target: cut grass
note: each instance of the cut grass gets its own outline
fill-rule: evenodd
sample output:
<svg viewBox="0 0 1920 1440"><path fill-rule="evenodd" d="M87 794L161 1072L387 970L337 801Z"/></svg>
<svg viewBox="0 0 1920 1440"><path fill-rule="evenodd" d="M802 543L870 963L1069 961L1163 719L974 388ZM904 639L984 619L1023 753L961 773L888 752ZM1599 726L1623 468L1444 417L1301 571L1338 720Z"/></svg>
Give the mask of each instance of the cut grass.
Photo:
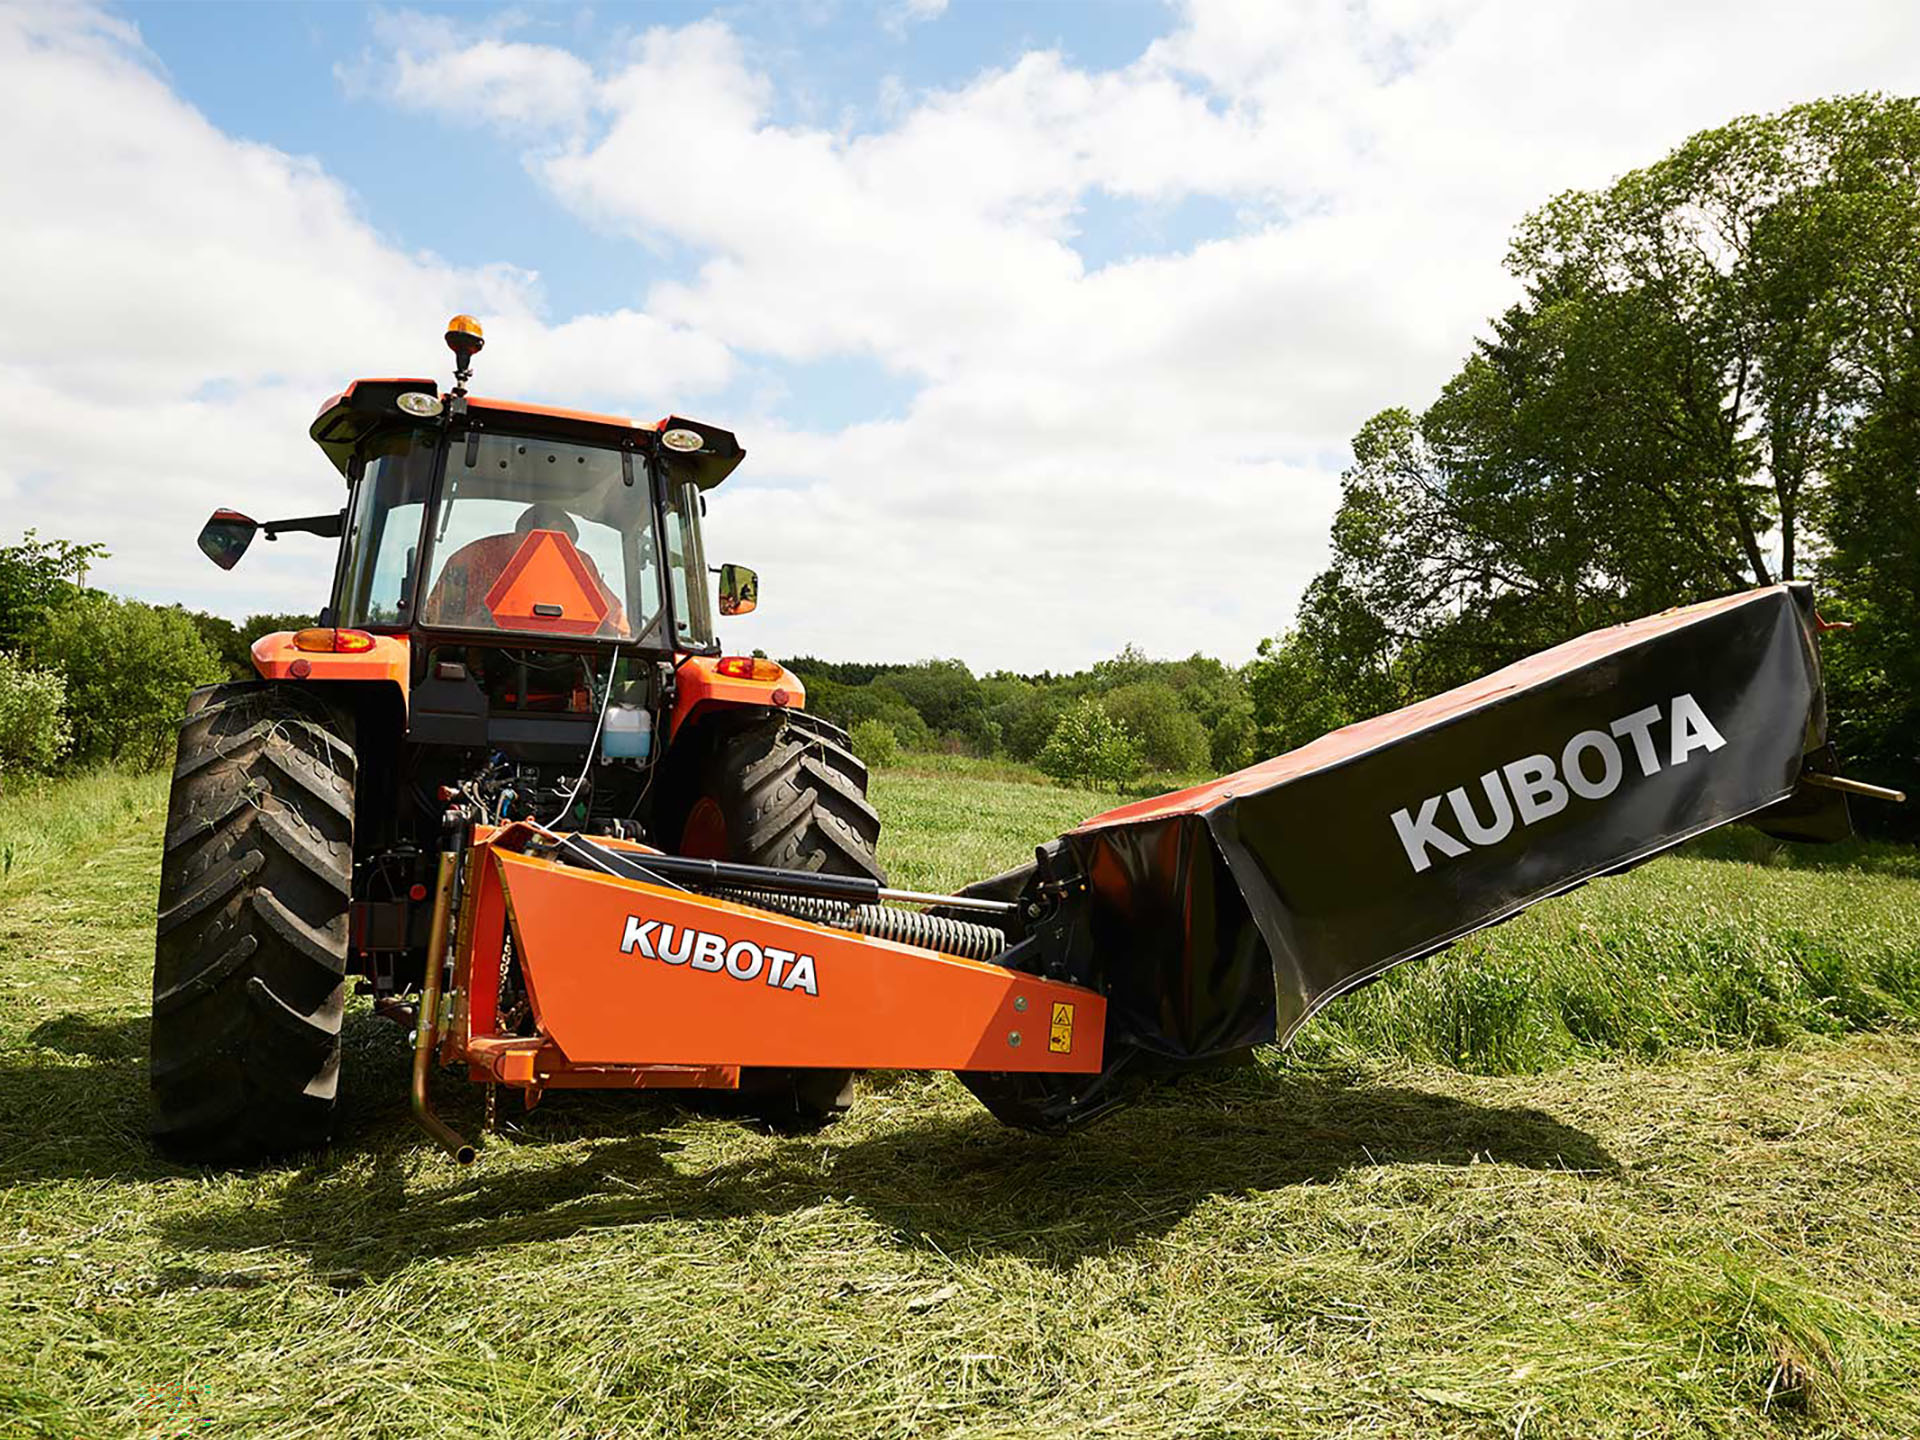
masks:
<svg viewBox="0 0 1920 1440"><path fill-rule="evenodd" d="M1894 854L1865 851L1847 868L1785 868L1743 857L1667 859L1552 906L1335 1005L1302 1055L1191 1079L1088 1132L1060 1142L999 1129L946 1077L876 1077L845 1125L805 1140L637 1100L556 1095L462 1172L404 1118L405 1053L394 1029L360 1014L350 1021L345 1132L331 1156L308 1165L215 1176L159 1163L143 1143L145 1012L161 782L98 778L0 803L0 840L31 859L0 889L0 1435L846 1435L1908 1436L1920 1431L1920 1041L1901 1027L1919 883ZM1014 782L886 773L887 863L902 882L943 888L1019 861L1032 844L1111 802ZM1535 1011L1500 999L1530 973L1541 993L1572 996L1611 975L1622 1018L1563 1042L1546 1021L1576 1013L1560 999ZM1741 986L1783 995L1768 1025L1731 1025L1711 986L1714 965L1741 965ZM1848 1003L1809 1011L1792 976L1827 976ZM1509 977L1472 1004L1446 997L1483 969ZM1550 1038L1524 1046L1497 1039L1540 1020ZM470 1125L475 1103L449 1079L447 1105Z"/></svg>
<svg viewBox="0 0 1920 1440"><path fill-rule="evenodd" d="M1836 1034L1920 1021L1920 884L1887 856L1876 868L1830 868L1803 868L1689 852L1593 884L1465 941L1437 957L1393 971L1380 982L1329 1007L1301 1036L1302 1047L1318 1052L1394 1053L1493 1074L1545 1070L1582 1056L1624 1053L1645 1057L1699 1048L1779 1044L1803 1034ZM1862 861L1881 852L1860 848Z"/></svg>

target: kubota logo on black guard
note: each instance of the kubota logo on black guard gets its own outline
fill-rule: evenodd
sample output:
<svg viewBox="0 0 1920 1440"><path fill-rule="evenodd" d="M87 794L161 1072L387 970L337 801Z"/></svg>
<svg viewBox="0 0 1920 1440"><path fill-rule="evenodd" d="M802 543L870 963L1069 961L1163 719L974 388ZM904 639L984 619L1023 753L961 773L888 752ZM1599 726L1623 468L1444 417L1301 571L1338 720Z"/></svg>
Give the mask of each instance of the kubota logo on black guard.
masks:
<svg viewBox="0 0 1920 1440"><path fill-rule="evenodd" d="M620 945L622 954L638 954L671 965L687 965L696 970L726 973L738 981L749 982L764 976L766 985L818 997L814 957L745 940L732 941L710 932L629 915Z"/></svg>
<svg viewBox="0 0 1920 1440"><path fill-rule="evenodd" d="M1687 763L1695 750L1716 751L1727 743L1690 693L1676 696L1666 711L1654 704L1613 721L1606 730L1579 731L1561 749L1558 765L1548 754L1531 754L1479 776L1489 816L1483 821L1465 786L1426 798L1416 810L1402 809L1392 813L1392 823L1415 873L1430 869L1434 856L1457 858L1475 847L1497 844L1511 833L1516 819L1529 826L1565 810L1572 797L1596 801L1611 795L1622 782L1626 764L1619 741L1627 740L1643 777ZM1444 799L1460 833L1458 837L1441 826L1439 811ZM1654 728L1668 721L1664 747L1656 741Z"/></svg>

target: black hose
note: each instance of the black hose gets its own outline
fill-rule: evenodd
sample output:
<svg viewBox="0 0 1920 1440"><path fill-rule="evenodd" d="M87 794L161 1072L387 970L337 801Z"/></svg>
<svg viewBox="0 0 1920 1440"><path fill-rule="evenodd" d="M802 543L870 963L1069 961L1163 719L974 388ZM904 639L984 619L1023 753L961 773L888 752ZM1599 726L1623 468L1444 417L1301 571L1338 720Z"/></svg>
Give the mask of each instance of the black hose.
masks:
<svg viewBox="0 0 1920 1440"><path fill-rule="evenodd" d="M881 886L870 878L771 868L733 862L652 853L638 854L602 847L577 834L561 842L556 851L561 857L607 872L644 880L664 878L675 883L703 888L732 887L746 889L772 886L781 891L857 904L878 902Z"/></svg>
<svg viewBox="0 0 1920 1440"><path fill-rule="evenodd" d="M581 836L569 836L554 849L557 857L610 874L649 883L690 884L724 898L820 924L979 961L993 961L1006 946L1006 934L991 926L875 903L880 888L875 880L655 854L635 854L597 845ZM768 884L781 885L780 891L756 888Z"/></svg>

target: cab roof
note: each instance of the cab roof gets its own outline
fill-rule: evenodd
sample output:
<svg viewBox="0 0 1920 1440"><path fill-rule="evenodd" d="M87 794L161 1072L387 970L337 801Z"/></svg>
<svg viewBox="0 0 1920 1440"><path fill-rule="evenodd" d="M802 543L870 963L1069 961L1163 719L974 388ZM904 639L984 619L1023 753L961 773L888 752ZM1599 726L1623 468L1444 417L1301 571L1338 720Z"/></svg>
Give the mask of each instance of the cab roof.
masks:
<svg viewBox="0 0 1920 1440"><path fill-rule="evenodd" d="M679 479L690 480L702 489L712 488L732 473L746 456L732 432L672 415L647 424L622 416L471 395L465 397L467 411L489 426L510 425L543 434L601 444L618 444L630 440L661 457ZM308 433L345 478L361 441L377 430L418 423L423 418L401 407L403 395L420 394L440 401L436 380L416 377L357 378L323 404ZM690 431L701 439L698 449L661 446L656 438L670 431Z"/></svg>

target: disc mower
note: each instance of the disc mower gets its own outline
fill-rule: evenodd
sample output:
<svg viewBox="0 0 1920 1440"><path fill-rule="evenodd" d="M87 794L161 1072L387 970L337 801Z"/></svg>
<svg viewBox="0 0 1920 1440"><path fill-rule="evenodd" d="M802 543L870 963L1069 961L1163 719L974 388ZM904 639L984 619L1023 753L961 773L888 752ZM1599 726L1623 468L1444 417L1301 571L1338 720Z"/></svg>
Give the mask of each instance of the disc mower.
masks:
<svg viewBox="0 0 1920 1440"><path fill-rule="evenodd" d="M230 569L256 538L303 532L339 541L330 598L312 627L264 636L251 647L257 678L196 691L180 730L162 863L151 1037L156 1140L177 1157L224 1164L321 1146L332 1131L348 982L414 1032L413 1113L462 1161L475 1147L436 1114L429 1087L451 1065L482 1086L491 1130L499 1092L594 1088L734 1091L778 1120L825 1121L846 1105L854 1071L950 1069L1004 1122L1059 1131L1117 1108L1148 1080L1289 1038L1331 998L1537 902L1737 819L1802 840L1848 834L1845 792L1881 793L1833 773L1809 591L1776 585L1587 635L1424 703L1350 727L1229 777L1091 818L1014 870L943 896L890 889L875 855L880 823L846 733L806 713L802 682L773 661L720 652L713 621L756 608L754 572L723 564L713 587L700 536L705 499L745 458L733 433L675 416L651 424L468 394L481 326L463 315L449 326L455 385L419 378L357 380L323 406L309 433L347 485L340 510L264 523L220 509L200 533L201 550Z"/></svg>

